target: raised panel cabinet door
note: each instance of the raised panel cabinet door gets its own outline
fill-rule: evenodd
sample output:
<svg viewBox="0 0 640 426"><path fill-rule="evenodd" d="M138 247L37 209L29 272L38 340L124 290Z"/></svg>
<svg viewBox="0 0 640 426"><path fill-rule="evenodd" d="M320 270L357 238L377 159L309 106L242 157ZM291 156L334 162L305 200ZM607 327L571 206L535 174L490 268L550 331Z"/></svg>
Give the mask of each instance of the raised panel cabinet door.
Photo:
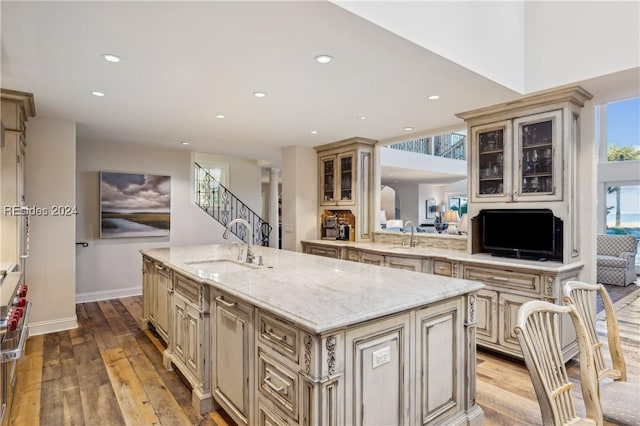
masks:
<svg viewBox="0 0 640 426"><path fill-rule="evenodd" d="M336 205L337 201L336 189L338 177L338 162L336 154L332 155L320 157L319 171L320 175L320 205Z"/></svg>
<svg viewBox="0 0 640 426"><path fill-rule="evenodd" d="M409 425L409 419L410 381L409 364L409 315L401 315L348 331L345 337L345 347L348 348L345 361L345 393L351 400L345 404L345 425Z"/></svg>
<svg viewBox="0 0 640 426"><path fill-rule="evenodd" d="M173 321L171 326L173 339L173 351L183 362L185 358L185 348L186 344L185 333L185 307L186 303L180 295L176 294L174 297L174 312Z"/></svg>
<svg viewBox="0 0 640 426"><path fill-rule="evenodd" d="M499 319L500 323L499 328L499 337L498 341L500 345L516 352L521 355L521 349L515 333L514 328L517 322L517 313L522 304L530 300L535 300L534 298L504 293L499 293Z"/></svg>
<svg viewBox="0 0 640 426"><path fill-rule="evenodd" d="M478 291L476 298L476 319L477 317L476 333L477 339L480 340L492 343L497 343L498 339L498 293L492 290L482 289Z"/></svg>
<svg viewBox="0 0 640 426"><path fill-rule="evenodd" d="M171 276L169 271L163 266L156 264L156 304L155 308L156 320L156 327L158 332L165 341L168 342L168 336L170 313L172 308L170 306L171 300L169 296L171 289Z"/></svg>
<svg viewBox="0 0 640 426"><path fill-rule="evenodd" d="M510 201L512 197L511 191L512 187L512 155L511 150L512 142L512 125L510 119L498 122L472 127L471 132L471 160L469 164L469 175L471 179L472 190L470 196L472 202L499 202Z"/></svg>
<svg viewBox="0 0 640 426"><path fill-rule="evenodd" d="M355 151L338 154L337 159L339 170L339 174L337 183L338 189L338 205L351 205L355 204L356 169L356 160Z"/></svg>
<svg viewBox="0 0 640 426"><path fill-rule="evenodd" d="M202 382L202 359L201 328L200 314L196 308L190 304L186 304L186 308L184 313L185 317L185 334L186 348L184 358L187 368Z"/></svg>
<svg viewBox="0 0 640 426"><path fill-rule="evenodd" d="M432 424L444 424L446 418L464 410L463 394L464 390L464 328L464 320L462 300L458 298L416 312L416 346L418 350L416 358L416 370L414 376L418 382L416 384L418 417L423 425Z"/></svg>
<svg viewBox="0 0 640 426"><path fill-rule="evenodd" d="M214 331L215 337L214 348L215 354L214 359L215 367L213 387L216 399L237 422L247 424L249 413L249 360L254 358L250 352L250 324L251 317L249 313L242 309L239 303L228 296L219 294L215 298L215 310Z"/></svg>

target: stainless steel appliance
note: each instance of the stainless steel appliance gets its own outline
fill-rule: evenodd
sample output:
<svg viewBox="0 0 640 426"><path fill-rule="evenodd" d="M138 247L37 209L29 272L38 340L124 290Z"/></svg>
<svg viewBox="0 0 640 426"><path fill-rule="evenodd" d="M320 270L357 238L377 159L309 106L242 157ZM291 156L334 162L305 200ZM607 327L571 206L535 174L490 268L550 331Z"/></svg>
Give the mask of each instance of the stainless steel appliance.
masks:
<svg viewBox="0 0 640 426"><path fill-rule="evenodd" d="M344 240L346 241L350 239L350 227L349 225L345 223L341 223L338 227L338 235L336 239L339 240Z"/></svg>
<svg viewBox="0 0 640 426"><path fill-rule="evenodd" d="M4 426L9 424L13 399L17 381L16 372L16 362L22 356L28 335L28 321L31 305L26 298L28 287L22 283L22 274L18 272L9 273L5 271L0 284L3 296L0 307L0 400L1 404L0 411L0 424Z"/></svg>
<svg viewBox="0 0 640 426"><path fill-rule="evenodd" d="M326 216L323 221L323 228L322 239L337 239L338 235L338 220L337 216Z"/></svg>

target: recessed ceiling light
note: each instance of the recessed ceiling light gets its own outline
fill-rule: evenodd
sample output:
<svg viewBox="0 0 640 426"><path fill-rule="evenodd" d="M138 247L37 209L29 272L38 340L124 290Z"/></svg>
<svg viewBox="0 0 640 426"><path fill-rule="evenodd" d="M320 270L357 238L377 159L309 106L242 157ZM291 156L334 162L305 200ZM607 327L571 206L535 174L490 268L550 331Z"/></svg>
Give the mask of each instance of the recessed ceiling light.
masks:
<svg viewBox="0 0 640 426"><path fill-rule="evenodd" d="M260 98L264 98L267 94L265 92L261 92L257 91L258 92L253 92L253 95L256 97Z"/></svg>
<svg viewBox="0 0 640 426"><path fill-rule="evenodd" d="M368 118L365 116L359 116L358 119L361 120L365 120Z"/></svg>
<svg viewBox="0 0 640 426"><path fill-rule="evenodd" d="M102 97L106 95L102 92L98 91L92 91L91 94L98 97Z"/></svg>
<svg viewBox="0 0 640 426"><path fill-rule="evenodd" d="M183 145L188 145L191 143L184 141L180 143Z"/></svg>
<svg viewBox="0 0 640 426"><path fill-rule="evenodd" d="M329 55L323 54L324 55L319 55L314 58L317 62L322 64L326 64L332 61L333 59L333 57Z"/></svg>
<svg viewBox="0 0 640 426"><path fill-rule="evenodd" d="M440 96L438 95L431 95L427 98L430 100L436 100L440 98Z"/></svg>
<svg viewBox="0 0 640 426"><path fill-rule="evenodd" d="M309 132L312 134L318 134L318 131L317 130L313 130Z"/></svg>
<svg viewBox="0 0 640 426"><path fill-rule="evenodd" d="M219 115L214 116L219 119L223 119L227 117L226 116L222 114L217 114Z"/></svg>
<svg viewBox="0 0 640 426"><path fill-rule="evenodd" d="M410 131L414 130L414 128L409 126L405 127L402 129L406 131Z"/></svg>
<svg viewBox="0 0 640 426"><path fill-rule="evenodd" d="M121 61L121 58L115 55L111 54L103 54L102 56L104 60L109 61L107 62L117 63Z"/></svg>

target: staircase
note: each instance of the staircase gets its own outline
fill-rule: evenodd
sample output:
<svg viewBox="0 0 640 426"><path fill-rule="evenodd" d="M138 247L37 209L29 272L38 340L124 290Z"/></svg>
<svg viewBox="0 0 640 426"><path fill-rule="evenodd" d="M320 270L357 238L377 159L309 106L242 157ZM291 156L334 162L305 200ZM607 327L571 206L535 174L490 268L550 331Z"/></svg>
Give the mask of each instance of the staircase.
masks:
<svg viewBox="0 0 640 426"><path fill-rule="evenodd" d="M231 221L238 218L246 220L252 228L253 234L253 244L269 246L269 237L272 227L216 179L205 169L195 162L195 179L196 185L195 198L195 202L200 208L225 227ZM241 240L246 243L248 242L248 235L247 228L241 224L234 224L231 228L231 232Z"/></svg>

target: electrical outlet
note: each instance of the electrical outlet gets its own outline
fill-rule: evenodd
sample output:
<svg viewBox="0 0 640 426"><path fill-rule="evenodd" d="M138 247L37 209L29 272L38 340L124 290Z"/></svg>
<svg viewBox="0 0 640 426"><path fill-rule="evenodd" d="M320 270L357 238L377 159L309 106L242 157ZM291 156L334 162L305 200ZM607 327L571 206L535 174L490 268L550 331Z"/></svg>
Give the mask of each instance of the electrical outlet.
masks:
<svg viewBox="0 0 640 426"><path fill-rule="evenodd" d="M293 232L292 228L292 224L283 224L283 232L286 233L291 233Z"/></svg>
<svg viewBox="0 0 640 426"><path fill-rule="evenodd" d="M386 347L373 352L372 357L372 368L376 368L380 366L390 362L390 347Z"/></svg>

